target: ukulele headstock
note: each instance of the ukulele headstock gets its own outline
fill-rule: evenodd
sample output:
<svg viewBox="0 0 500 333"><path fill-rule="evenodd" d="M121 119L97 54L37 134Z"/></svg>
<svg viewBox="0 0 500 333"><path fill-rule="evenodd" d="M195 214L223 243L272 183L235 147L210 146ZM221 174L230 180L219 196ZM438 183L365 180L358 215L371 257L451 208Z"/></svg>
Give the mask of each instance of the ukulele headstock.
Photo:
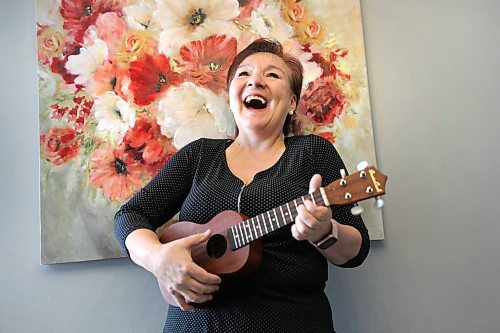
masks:
<svg viewBox="0 0 500 333"><path fill-rule="evenodd" d="M378 171L375 166L366 167L363 165L361 170L348 176L345 175L345 171L341 173L341 178L324 188L328 200L330 204L343 205L353 204L371 198L376 198L375 205L376 208L381 208L383 205L383 200L378 197L385 194L385 185L388 177Z"/></svg>

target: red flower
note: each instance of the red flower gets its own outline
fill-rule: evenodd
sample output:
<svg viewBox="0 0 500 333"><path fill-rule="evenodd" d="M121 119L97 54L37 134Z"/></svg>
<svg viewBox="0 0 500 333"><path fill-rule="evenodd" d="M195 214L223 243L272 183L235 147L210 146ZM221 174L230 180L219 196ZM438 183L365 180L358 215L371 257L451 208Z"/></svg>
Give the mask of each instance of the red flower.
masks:
<svg viewBox="0 0 500 333"><path fill-rule="evenodd" d="M348 54L348 50L336 49L329 54L329 60L324 59L320 53L312 53L312 61L316 62L321 68L323 73L322 73L321 77L331 76L335 79L340 78L350 80L350 75L343 72L337 68L336 64L339 58L345 58ZM311 52L309 44L304 47L304 51Z"/></svg>
<svg viewBox="0 0 500 333"><path fill-rule="evenodd" d="M70 128L51 128L49 132L40 136L41 147L42 153L46 160L56 165L61 165L67 162L77 156L80 143L80 141L77 136L77 132Z"/></svg>
<svg viewBox="0 0 500 333"><path fill-rule="evenodd" d="M90 180L92 185L96 188L101 188L106 196L112 201L123 200L131 197L135 192L143 187L143 183L141 179L141 166L122 151L117 149L107 148L93 153L90 157Z"/></svg>
<svg viewBox="0 0 500 333"><path fill-rule="evenodd" d="M90 99L83 95L74 95L72 103L67 103L67 106L62 106L58 103L52 104L49 108L53 110L52 113L52 118L59 120L64 119L69 122L73 122L76 130L80 133L83 128L87 123L87 120L92 110L94 102Z"/></svg>
<svg viewBox="0 0 500 333"><path fill-rule="evenodd" d="M50 64L51 71L54 73L61 75L61 76L64 80L66 84L73 84L77 76L72 74L67 70L65 66L68 60L68 56L66 56L62 59L58 58L52 58L52 60Z"/></svg>
<svg viewBox="0 0 500 333"><path fill-rule="evenodd" d="M345 95L332 77L327 77L323 78L320 78L311 83L305 92L302 98L305 106L305 110L303 110L307 116L315 121L315 122L323 124L332 124L335 118L339 116L343 112L346 105L347 104Z"/></svg>
<svg viewBox="0 0 500 333"><path fill-rule="evenodd" d="M101 13L112 12L117 12L118 15L122 15L120 11L122 6L119 0L62 0L59 10L64 20L63 28L67 31L69 36L73 37L74 41L79 44L83 43L84 35L90 25L94 25L98 17Z"/></svg>
<svg viewBox="0 0 500 333"><path fill-rule="evenodd" d="M186 72L193 80L197 85L204 86L218 93L226 88L226 78L229 67L237 52L237 42L235 38L230 38L225 35L213 35L201 41L194 41L187 45L181 47L180 51L180 55L185 64Z"/></svg>
<svg viewBox="0 0 500 333"><path fill-rule="evenodd" d="M136 120L134 128L130 129L126 134L123 140L123 142L126 147L125 151L137 161L139 161L144 164L151 177L154 177L161 168L176 151L170 139L161 134L160 128L155 122L151 122L143 118L141 118Z"/></svg>
<svg viewBox="0 0 500 333"><path fill-rule="evenodd" d="M315 134L328 140L329 142L334 143L335 143L335 139L336 139L335 135L331 132L322 132L320 133L315 133Z"/></svg>
<svg viewBox="0 0 500 333"><path fill-rule="evenodd" d="M164 55L156 55L152 56L147 54L137 60L132 62L130 65L129 73L131 81L129 88L134 93L134 102L140 106L144 106L149 104L170 87L180 85L181 81L181 76L178 74L171 71L171 67L169 62L169 58Z"/></svg>

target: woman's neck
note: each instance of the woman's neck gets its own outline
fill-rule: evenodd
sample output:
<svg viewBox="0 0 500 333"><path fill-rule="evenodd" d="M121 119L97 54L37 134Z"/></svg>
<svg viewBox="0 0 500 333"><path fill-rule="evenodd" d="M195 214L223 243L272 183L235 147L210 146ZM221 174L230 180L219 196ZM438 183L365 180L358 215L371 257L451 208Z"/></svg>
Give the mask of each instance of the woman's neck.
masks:
<svg viewBox="0 0 500 333"><path fill-rule="evenodd" d="M273 150L279 150L285 147L285 142L284 144L285 137L283 133L277 133L276 135L268 136L264 138L259 137L255 135L246 135L240 132L236 138L234 142L239 148L237 149L257 152L261 152Z"/></svg>

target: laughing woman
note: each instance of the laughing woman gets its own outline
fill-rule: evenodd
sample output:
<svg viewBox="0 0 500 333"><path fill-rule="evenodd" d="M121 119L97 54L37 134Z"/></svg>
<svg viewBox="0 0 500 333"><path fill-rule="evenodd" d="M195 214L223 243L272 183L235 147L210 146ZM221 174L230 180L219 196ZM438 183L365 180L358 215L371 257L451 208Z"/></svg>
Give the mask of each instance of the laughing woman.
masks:
<svg viewBox="0 0 500 333"><path fill-rule="evenodd" d="M287 136L288 124L300 98L302 82L302 66L296 58L283 53L281 43L259 38L238 54L230 67L227 80L231 109L239 132L234 140L199 139L186 146L173 156L154 179L118 211L115 217L115 234L134 262L154 274L174 302L169 308L163 332L334 332L331 309L324 291L328 275L328 262L341 267L355 267L363 262L369 251L368 233L361 218L350 214L350 206L318 206L307 200L298 207L295 223L276 230L262 237L263 251L262 261L257 271L249 276L234 278L219 291L221 278L194 263L191 254L191 248L210 239L211 231L192 235L164 244L160 242L154 230L180 211L179 220L205 224L223 210L234 210L251 218L329 184L340 177L339 169L346 169L335 148L326 140L317 136Z"/></svg>

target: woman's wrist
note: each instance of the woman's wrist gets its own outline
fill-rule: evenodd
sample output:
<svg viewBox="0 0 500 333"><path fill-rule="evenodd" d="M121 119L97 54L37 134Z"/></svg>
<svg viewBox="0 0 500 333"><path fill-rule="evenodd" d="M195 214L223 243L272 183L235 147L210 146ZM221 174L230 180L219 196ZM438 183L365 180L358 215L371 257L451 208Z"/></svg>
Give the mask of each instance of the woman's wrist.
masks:
<svg viewBox="0 0 500 333"><path fill-rule="evenodd" d="M315 242L313 242L314 245L321 250L325 250L336 243L338 239L338 223L335 219L331 219L331 231Z"/></svg>

